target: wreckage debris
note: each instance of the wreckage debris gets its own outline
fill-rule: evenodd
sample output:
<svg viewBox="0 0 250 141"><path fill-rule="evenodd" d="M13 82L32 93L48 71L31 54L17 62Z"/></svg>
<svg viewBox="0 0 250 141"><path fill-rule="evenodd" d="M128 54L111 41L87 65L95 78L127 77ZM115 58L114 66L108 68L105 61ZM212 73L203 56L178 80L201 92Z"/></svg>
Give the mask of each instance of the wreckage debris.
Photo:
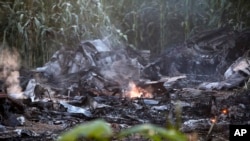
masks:
<svg viewBox="0 0 250 141"><path fill-rule="evenodd" d="M68 49L65 47L55 52L47 63L42 67L36 68L33 72L38 74L34 79L29 79L33 84L32 88L29 86L25 93L30 96L34 91L36 86L42 87L46 91L53 93L52 91L64 94L69 94L74 91L90 90L94 93L99 94L106 94L111 95L118 92L127 91L132 82L136 85L142 84L146 85L150 83L164 83L164 87L167 89L179 88L188 86L195 87L199 84L198 88L203 89L229 89L238 86L247 79L247 72L248 59L238 59L231 67L229 63L233 63L233 59L245 55L243 49L247 49L246 45L249 33L247 30L241 33L226 29L219 29L213 31L205 32L191 38L187 42L168 51L153 62L145 64L147 61L149 52L141 54L135 50L123 48L116 49L103 40L84 41L75 49ZM180 77L185 75L185 78L177 79L170 82L169 80L163 81L164 76L176 77ZM226 72L223 80L222 71ZM237 56L233 53L237 50ZM219 81L210 83L208 81ZM226 42L229 38L231 42ZM240 45L242 49L237 49ZM147 56L144 60L142 56ZM246 72L245 75L241 72Z"/></svg>
<svg viewBox="0 0 250 141"><path fill-rule="evenodd" d="M173 76L186 75L189 83L193 83L195 87L200 84L199 88L204 89L219 89L229 89L237 87L249 78L249 61L248 56L250 36L250 30L245 30L241 32L234 31L226 28L221 28L215 30L202 32L196 35L187 40L185 44L178 45L171 48L144 69L147 74L151 74L151 79L155 79L157 80L161 78L161 76Z"/></svg>
<svg viewBox="0 0 250 141"><path fill-rule="evenodd" d="M102 118L113 124L119 124L119 130L123 128L142 123L152 123L161 125L165 124L177 124L178 113L183 123L180 127L181 131L186 132L197 132L204 137L214 134L221 133L223 138L227 138L227 125L231 123L240 123L244 124L249 123L249 95L247 91L213 91L213 89L218 89L236 87L248 78L239 71L248 68L248 60L243 57L246 48L248 32L244 32L240 33L224 29L205 32L191 38L186 43L171 49L155 60L149 61L149 52L123 48L113 48L107 42L102 40L84 41L75 49L63 48L55 52L49 61L43 66L30 71L20 71L21 76L20 78L23 94L27 99L15 99L15 101L6 97L7 94L0 95L1 105L0 104L1 111L0 138L4 139L14 137L47 137L54 140L65 128L73 126L91 119ZM242 50L238 49L240 43ZM229 38L231 42L226 42ZM237 51L237 55L232 53ZM205 92L201 87L205 87Z"/></svg>
<svg viewBox="0 0 250 141"><path fill-rule="evenodd" d="M75 50L70 50L62 49L58 51L52 56L51 60L42 67L36 69L35 71L42 73L46 76L52 78L51 82L55 81L56 87L67 89L71 89L70 87L80 84L87 88L92 88L97 90L101 93L105 91L109 91L115 88L119 88L126 89L130 81L138 81L140 78L140 70L142 65L138 62L137 58L130 58L124 49L113 49L101 40L95 40L93 41L88 41L82 42L80 46ZM69 77L76 77L72 78Z"/></svg>
<svg viewBox="0 0 250 141"><path fill-rule="evenodd" d="M224 74L224 78L226 79L220 82L214 82L210 83L206 82L201 84L199 87L201 89L210 90L215 89L219 90L224 89L228 89L235 88L241 86L243 85L241 84L247 83L248 80L250 75L250 62L249 57L240 57L230 66L229 67Z"/></svg>

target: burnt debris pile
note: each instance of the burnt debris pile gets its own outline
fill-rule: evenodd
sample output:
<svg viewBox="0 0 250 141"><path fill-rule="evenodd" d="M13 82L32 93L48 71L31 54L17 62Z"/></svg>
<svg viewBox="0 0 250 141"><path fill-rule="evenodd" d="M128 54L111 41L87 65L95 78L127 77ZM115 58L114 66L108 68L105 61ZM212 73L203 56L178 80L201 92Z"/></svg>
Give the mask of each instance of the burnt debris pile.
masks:
<svg viewBox="0 0 250 141"><path fill-rule="evenodd" d="M143 85L151 82L148 81L156 81L153 83L164 83L165 88L196 87L203 89L228 89L236 87L246 81L250 73L247 68L249 64L248 53L250 39L250 31L246 30L241 32L238 32L224 28L198 33L184 43L167 49L164 53L152 61L149 62L150 51L140 51L129 48L113 47L104 40L83 41L77 48L73 49L62 48L54 53L50 60L42 67L36 68L34 71L36 77L32 80L40 84L59 90L64 93L69 93L75 89L90 90L99 94L113 94L119 92L126 91L130 82ZM170 82L165 79L165 77L173 77L182 78Z"/></svg>
<svg viewBox="0 0 250 141"><path fill-rule="evenodd" d="M231 30L226 28L223 28L210 31L206 31L201 33L198 33L194 36L190 38L183 44L178 45L170 48L164 53L155 61L144 70L151 73L151 79L159 79L160 77L154 73L156 69L158 74L169 76L174 76L182 74L186 75L189 81L188 83L198 84L202 83L201 85L200 87L204 89L216 89L231 88L239 86L242 82L248 78L249 72L242 74L244 75L241 79L237 79L237 77L242 77L234 71L241 71L248 70L249 66L249 58L250 30L246 30L241 32ZM212 82L214 81L220 81L213 83L203 83L204 82ZM242 57L245 59L237 59ZM230 65L234 63L231 67ZM236 70L232 71L229 70Z"/></svg>
<svg viewBox="0 0 250 141"><path fill-rule="evenodd" d="M1 76L0 111L0 139L7 139L11 138L53 140L64 130L77 124L93 119L102 118L109 122L116 131L136 124L147 123L152 123L160 125L170 124L177 125L180 130L186 133L195 132L204 137L222 138L226 140L228 136L228 124L249 124L249 116L250 103L249 86L245 85L244 89L231 90L248 80L250 64L249 60L250 30L239 32L223 28L196 34L184 43L170 48L153 60L150 59L150 51L145 50L141 51L129 48L113 47L105 40L96 40L84 41L74 48L63 47L54 53L51 58L44 66L29 70L20 69L20 86L21 92L15 93L10 90L9 82L19 82L16 78L10 79ZM1 75L18 74L19 66L7 74L8 67L0 64L2 68ZM20 97L12 97L16 94ZM6 58L2 54L1 58Z"/></svg>
<svg viewBox="0 0 250 141"><path fill-rule="evenodd" d="M248 78L247 76L250 72L245 72L248 62L248 53L250 33L249 30L238 32L224 28L220 29L198 33L182 44L169 48L161 55L154 60L149 62L150 52L144 51L139 51L129 48L115 48L103 40L83 41L77 48L73 49L62 48L54 53L50 60L45 65L34 70L37 77L33 80L45 85L62 91L63 93L71 91L75 88L80 89L91 90L95 91L99 94L106 93L112 93L126 90L130 81L139 84L144 84L148 81L156 81L164 84L165 88L174 87L198 87L202 89L230 89L238 86ZM186 76L181 81L167 82L162 78L167 77L173 77ZM244 74L241 73L243 70Z"/></svg>
<svg viewBox="0 0 250 141"><path fill-rule="evenodd" d="M142 57L137 54L137 56L133 58L127 53L126 49L117 47L118 48L113 48L101 40L94 40L92 41L85 41L80 44L75 50L70 49L68 50L64 48L54 53L50 61L43 66L34 70L36 73L40 73L36 80L43 84L52 85L56 88L60 88L66 90L71 90L79 86L83 89L88 90L96 90L99 94L103 94L106 92L113 92L120 89L125 89L130 81L139 81L140 77L140 71L143 67L138 60L142 60Z"/></svg>

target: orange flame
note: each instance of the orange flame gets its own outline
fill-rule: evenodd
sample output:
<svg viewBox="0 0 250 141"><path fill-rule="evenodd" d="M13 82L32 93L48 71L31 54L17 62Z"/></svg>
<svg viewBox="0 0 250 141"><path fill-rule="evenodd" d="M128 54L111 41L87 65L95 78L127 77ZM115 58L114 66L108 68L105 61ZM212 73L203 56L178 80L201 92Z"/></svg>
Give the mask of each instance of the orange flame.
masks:
<svg viewBox="0 0 250 141"><path fill-rule="evenodd" d="M228 112L228 110L227 109L223 109L222 111L223 112L221 113L226 115Z"/></svg>
<svg viewBox="0 0 250 141"><path fill-rule="evenodd" d="M213 117L215 118L211 118L210 120L212 123L216 123L217 121L217 117Z"/></svg>
<svg viewBox="0 0 250 141"><path fill-rule="evenodd" d="M153 97L151 93L146 90L141 88L137 86L136 85L134 82L129 82L128 89L127 93L126 91L126 96L130 98L137 98L142 97L147 98L151 98Z"/></svg>

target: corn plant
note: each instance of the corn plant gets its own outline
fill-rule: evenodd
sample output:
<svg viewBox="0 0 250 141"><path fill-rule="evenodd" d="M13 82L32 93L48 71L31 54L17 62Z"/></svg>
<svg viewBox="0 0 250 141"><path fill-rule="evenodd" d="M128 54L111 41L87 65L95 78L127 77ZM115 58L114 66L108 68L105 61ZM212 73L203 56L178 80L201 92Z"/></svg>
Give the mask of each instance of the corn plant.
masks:
<svg viewBox="0 0 250 141"><path fill-rule="evenodd" d="M197 32L206 29L210 29L227 26L231 27L237 30L242 30L250 26L249 13L250 1L218 0L149 0L77 0L73 1L67 0L50 1L36 0L29 0L25 1L19 0L4 0L0 2L0 40L9 44L10 47L14 47L18 49L23 60L23 65L30 67L43 65L50 57L53 52L62 46L70 48L78 45L81 40L90 40L98 38L104 38L109 41L111 46L120 47L126 45L140 49L147 49L151 50L153 54L157 55L169 46L173 44L179 43L184 41Z"/></svg>
<svg viewBox="0 0 250 141"><path fill-rule="evenodd" d="M157 125L147 124L137 125L132 127L128 129L122 130L120 133L114 134L110 126L105 121L101 120L95 120L81 125L79 125L70 130L63 133L61 135L58 140L59 141L69 141L67 140L75 141L79 139L93 140L100 141L106 141L111 140L112 137L117 139L121 139L125 137L130 136L134 134L139 134L144 138L149 139L153 141L160 141L168 139L168 140L175 141L186 141L187 139L185 135L174 129L168 129L156 126Z"/></svg>
<svg viewBox="0 0 250 141"><path fill-rule="evenodd" d="M105 1L105 7L108 7L107 10L111 20L117 26L121 27L122 31L127 37L129 45L141 49L147 49L151 50L153 54L158 54L173 44L179 43L184 41L199 31L223 27L227 26L239 30L249 27L249 18L242 18L245 17L249 17L249 6L250 2L244 1L223 0L217 1L219 0L157 0L153 1L149 0L120 0L119 3L115 0Z"/></svg>
<svg viewBox="0 0 250 141"><path fill-rule="evenodd" d="M19 0L8 0L1 2L0 14L1 22L1 27L3 32L0 36L3 42L7 42L10 46L15 46L19 51L25 63L24 65L30 67L42 65L48 60L53 52L62 46L69 47L76 47L81 40L109 37L111 41L115 42L120 41L116 37L116 30L103 10L102 5L99 0L94 1L90 0L80 0L72 1L64 0L54 1L32 0L23 1Z"/></svg>

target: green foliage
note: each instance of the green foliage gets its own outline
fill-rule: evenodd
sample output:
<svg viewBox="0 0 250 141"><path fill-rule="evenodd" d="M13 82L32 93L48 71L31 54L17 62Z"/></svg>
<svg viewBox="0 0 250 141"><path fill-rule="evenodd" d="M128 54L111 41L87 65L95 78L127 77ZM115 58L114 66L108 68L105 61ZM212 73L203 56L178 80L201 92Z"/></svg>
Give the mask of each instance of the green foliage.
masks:
<svg viewBox="0 0 250 141"><path fill-rule="evenodd" d="M133 127L129 129L127 129L123 131L119 134L119 137L122 137L135 134L138 133L142 135L144 137L148 138L153 141L160 141L164 140L179 141L185 141L187 140L186 136L174 129L167 129L150 124L144 124L142 125L138 125Z"/></svg>
<svg viewBox="0 0 250 141"><path fill-rule="evenodd" d="M96 120L94 121L80 125L74 128L70 131L64 133L59 139L59 141L75 141L80 138L89 139L93 139L97 141L105 141L109 140L109 139L112 135L112 130L108 124L102 120Z"/></svg>
<svg viewBox="0 0 250 141"><path fill-rule="evenodd" d="M99 38L104 38L109 41L112 46L117 47L123 46L123 42L132 47L140 49L150 49L154 54L158 54L168 46L173 44L182 42L189 37L198 31L220 27L228 26L233 28L239 30L249 27L250 23L250 2L246 0L237 1L233 0L145 0L79 0L72 1L68 0L49 1L39 0L29 0L25 1L19 0L5 0L0 2L0 36L0 40L8 43L10 47L16 47L19 51L25 65L31 67L43 65L50 57L53 52L62 46L71 47L76 47L81 40L85 40Z"/></svg>
<svg viewBox="0 0 250 141"><path fill-rule="evenodd" d="M129 44L140 49L150 49L153 53L158 54L168 46L174 44L182 42L198 31L211 29L219 27L223 27L227 26L232 27L238 31L250 26L249 20L250 18L245 18L250 16L249 9L250 2L245 0L241 1L225 0L157 0L153 1L149 0L122 0L118 3L114 0L110 0L107 5L115 5L108 8L108 15L111 16L111 21L121 28L123 33L127 35Z"/></svg>
<svg viewBox="0 0 250 141"><path fill-rule="evenodd" d="M113 36L116 32L110 24L109 18L103 11L102 6L99 1L85 0L68 1L68 0L51 1L35 0L28 0L24 2L20 0L9 0L0 3L0 17L1 21L0 26L3 32L0 36L3 42L7 42L11 46L15 46L20 52L27 66L35 66L44 64L55 50L57 50L60 46L73 47L77 46L81 40L85 40L98 38L102 38L108 36Z"/></svg>
<svg viewBox="0 0 250 141"><path fill-rule="evenodd" d="M249 12L250 6L250 2L248 0L244 0L238 1L230 0L231 4L231 5L225 13L226 21L226 22L232 26L233 26L233 28L238 30L242 30L246 28L249 28L250 24L250 10Z"/></svg>
<svg viewBox="0 0 250 141"><path fill-rule="evenodd" d="M108 124L105 121L101 120L97 120L81 125L80 125L67 132L63 133L59 139L59 141L67 141L69 140L74 141L81 138L87 139L93 139L99 141L106 141L110 140L112 136L117 136L112 134L112 130ZM147 138L153 141L161 141L167 139L173 141L186 141L187 139L185 135L181 133L174 129L167 129L150 124L145 124L141 125L138 125L120 132L117 137L122 138L126 136L127 136L135 134L139 134L146 138Z"/></svg>

